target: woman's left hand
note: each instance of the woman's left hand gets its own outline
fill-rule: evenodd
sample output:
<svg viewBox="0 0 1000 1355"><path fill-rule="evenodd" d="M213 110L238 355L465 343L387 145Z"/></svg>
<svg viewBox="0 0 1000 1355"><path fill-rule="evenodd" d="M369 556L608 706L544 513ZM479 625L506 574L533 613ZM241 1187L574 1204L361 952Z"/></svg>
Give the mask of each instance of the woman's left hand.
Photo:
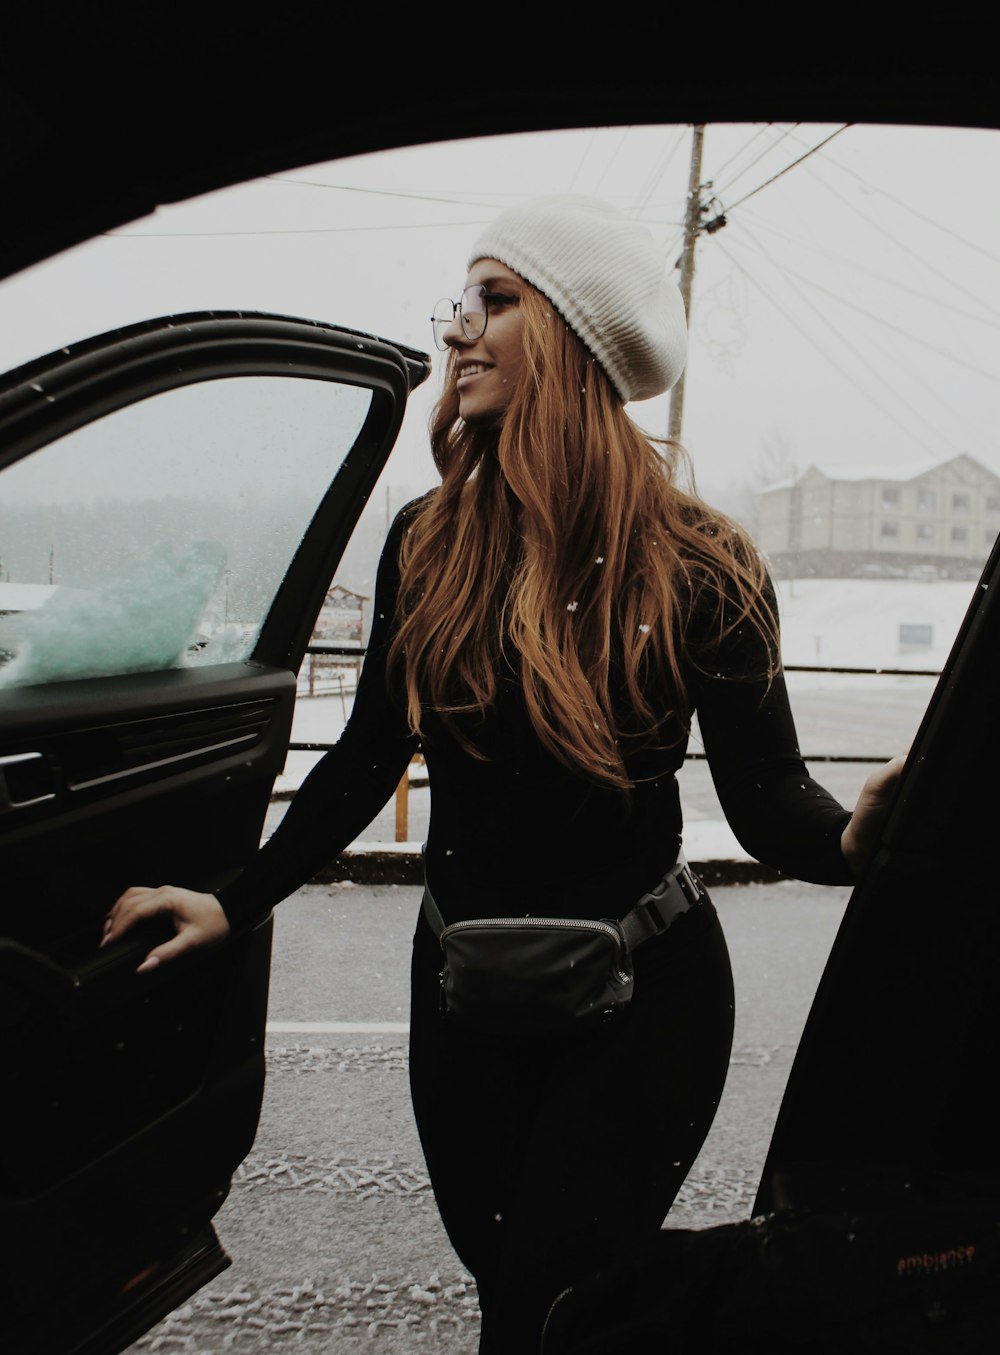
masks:
<svg viewBox="0 0 1000 1355"><path fill-rule="evenodd" d="M230 925L218 899L213 895L174 886L128 888L118 899L106 917L101 947L119 940L133 928L156 917L168 916L174 924L174 938L153 947L135 972L146 972L189 951L219 943L230 934Z"/></svg>
<svg viewBox="0 0 1000 1355"><path fill-rule="evenodd" d="M842 834L841 844L842 852L848 864L856 875L860 874L874 850L888 807L897 786L907 755L901 755L892 759L865 781L850 821Z"/></svg>

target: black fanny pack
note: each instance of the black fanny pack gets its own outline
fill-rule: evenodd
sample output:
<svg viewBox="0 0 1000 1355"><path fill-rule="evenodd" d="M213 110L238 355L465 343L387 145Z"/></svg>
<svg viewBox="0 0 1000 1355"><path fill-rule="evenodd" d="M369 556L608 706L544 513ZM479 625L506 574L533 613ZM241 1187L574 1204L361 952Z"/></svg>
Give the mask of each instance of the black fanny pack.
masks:
<svg viewBox="0 0 1000 1355"><path fill-rule="evenodd" d="M681 855L661 882L637 902L624 918L599 920L527 916L471 919L446 926L426 883L422 905L425 917L440 942L445 960L440 976L442 1012L457 1025L491 1034L551 1035L581 1032L615 1020L626 1010L634 992L633 952L643 941L666 932L678 917L696 907L710 905L707 894Z"/></svg>

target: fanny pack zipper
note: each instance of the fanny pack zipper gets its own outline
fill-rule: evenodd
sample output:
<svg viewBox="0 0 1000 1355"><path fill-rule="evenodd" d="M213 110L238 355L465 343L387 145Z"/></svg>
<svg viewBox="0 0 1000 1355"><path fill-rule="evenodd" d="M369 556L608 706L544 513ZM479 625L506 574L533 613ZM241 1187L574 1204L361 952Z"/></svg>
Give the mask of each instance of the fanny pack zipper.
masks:
<svg viewBox="0 0 1000 1355"><path fill-rule="evenodd" d="M542 1329L539 1351L544 1351L545 1343L553 1315L560 1302L568 1295L573 1292L574 1286L570 1285L562 1290L551 1303L545 1318Z"/></svg>
<svg viewBox="0 0 1000 1355"><path fill-rule="evenodd" d="M448 935L465 929L474 928L551 927L555 926L578 931L596 931L604 934L613 940L620 955L624 942L621 931L611 923L599 920L550 918L526 916L520 917L470 919L447 925L441 935L440 940L442 947ZM627 982L630 976L620 968L614 971L621 982Z"/></svg>

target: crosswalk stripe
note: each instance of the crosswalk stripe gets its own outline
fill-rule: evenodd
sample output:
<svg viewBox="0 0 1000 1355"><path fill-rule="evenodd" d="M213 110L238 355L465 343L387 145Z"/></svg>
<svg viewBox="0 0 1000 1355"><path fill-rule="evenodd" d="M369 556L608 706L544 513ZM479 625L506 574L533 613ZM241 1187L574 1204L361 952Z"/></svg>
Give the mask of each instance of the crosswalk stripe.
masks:
<svg viewBox="0 0 1000 1355"><path fill-rule="evenodd" d="M271 1034L409 1034L409 1022L317 1022L269 1021L266 1025L266 1033Z"/></svg>

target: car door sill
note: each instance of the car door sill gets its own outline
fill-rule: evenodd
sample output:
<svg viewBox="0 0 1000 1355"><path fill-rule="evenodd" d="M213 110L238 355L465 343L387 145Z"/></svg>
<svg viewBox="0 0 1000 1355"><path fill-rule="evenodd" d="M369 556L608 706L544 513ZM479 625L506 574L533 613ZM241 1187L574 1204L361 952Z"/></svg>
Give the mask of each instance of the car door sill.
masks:
<svg viewBox="0 0 1000 1355"><path fill-rule="evenodd" d="M54 1355L99 1355L119 1355L206 1284L231 1265L231 1260L222 1247L212 1225L206 1225L197 1238L177 1256L165 1272L154 1279L136 1286L126 1305L102 1323L76 1344L51 1348Z"/></svg>

